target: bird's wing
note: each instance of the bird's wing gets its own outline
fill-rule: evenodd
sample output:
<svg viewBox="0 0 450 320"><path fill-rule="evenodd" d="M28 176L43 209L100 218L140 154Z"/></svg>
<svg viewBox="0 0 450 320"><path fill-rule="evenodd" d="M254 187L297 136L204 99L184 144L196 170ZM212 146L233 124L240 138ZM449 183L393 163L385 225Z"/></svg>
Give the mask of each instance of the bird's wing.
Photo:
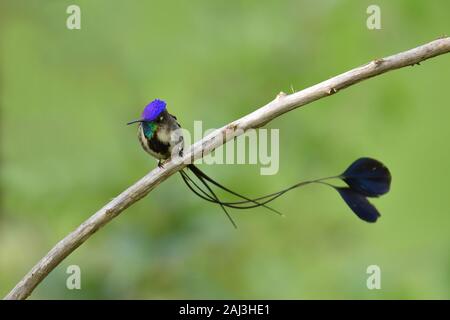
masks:
<svg viewBox="0 0 450 320"><path fill-rule="evenodd" d="M169 114L175 121L178 125L180 128L181 126L177 120L176 116L173 115L169 113Z"/></svg>

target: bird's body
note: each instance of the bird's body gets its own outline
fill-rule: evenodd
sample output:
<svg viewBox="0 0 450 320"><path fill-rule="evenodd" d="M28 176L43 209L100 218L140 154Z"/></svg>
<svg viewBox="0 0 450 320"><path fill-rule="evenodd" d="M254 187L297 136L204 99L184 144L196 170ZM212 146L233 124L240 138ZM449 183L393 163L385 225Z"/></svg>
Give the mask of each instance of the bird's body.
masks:
<svg viewBox="0 0 450 320"><path fill-rule="evenodd" d="M176 118L172 115L164 108L155 118L147 118L149 121L141 121L138 130L138 138L143 149L155 158L159 160L161 165L162 161L170 158L174 152L181 156L183 151L183 136L181 131L181 127Z"/></svg>

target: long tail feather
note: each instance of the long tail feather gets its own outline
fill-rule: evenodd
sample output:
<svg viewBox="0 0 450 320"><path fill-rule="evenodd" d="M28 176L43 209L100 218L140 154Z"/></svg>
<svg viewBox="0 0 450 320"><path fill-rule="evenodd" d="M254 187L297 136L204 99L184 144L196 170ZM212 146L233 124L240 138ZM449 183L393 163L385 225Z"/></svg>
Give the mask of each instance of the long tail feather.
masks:
<svg viewBox="0 0 450 320"><path fill-rule="evenodd" d="M219 203L227 207L237 209L248 209L257 207L264 204L256 204L248 206L243 206L240 204L250 203L254 203L255 199L243 201L233 202L228 202L218 201L209 194L199 186L197 185L195 181L190 178L184 171L179 171L185 183L191 191L195 193L199 197L207 201L214 203L219 204Z"/></svg>
<svg viewBox="0 0 450 320"><path fill-rule="evenodd" d="M242 195L222 185L216 181L211 178L194 165L190 164L188 167L200 180L200 177L210 182L221 189L238 197L246 201L240 203L236 202L237 203L229 202L221 202L223 205L238 209L246 209L253 208L261 206L267 209L280 215L284 215L277 210L256 201L256 199L252 199ZM241 206L236 206L236 204L244 204L246 203L252 203L255 205L245 207Z"/></svg>
<svg viewBox="0 0 450 320"><path fill-rule="evenodd" d="M189 188L192 191L198 196L203 199L220 205L223 210L228 218L235 228L237 228L236 224L228 212L225 208L225 207L217 196L212 190L206 182L200 177L198 178L201 182L207 189L211 194L205 191L194 182L184 171L180 171L180 173L185 183ZM198 190L202 193L199 193L196 189L191 186L191 182Z"/></svg>
<svg viewBox="0 0 450 320"><path fill-rule="evenodd" d="M291 190L314 183L323 183L323 181L340 177L338 176L333 176L312 180L300 182L294 185L276 192L272 193L259 197L251 199L241 195L225 187L212 179L195 166L191 165L193 167L188 167L192 170L193 169L201 175L206 179L220 188L245 200L244 201L226 202L222 202L223 205L235 207L235 205L239 205L251 203L255 205L243 207L241 206L238 208L245 209L259 207L271 202ZM263 200L265 199L269 199L263 202L258 202L259 200ZM191 180L194 185L196 183ZM197 185L195 186L201 190ZM271 210L274 208L270 208Z"/></svg>
<svg viewBox="0 0 450 320"><path fill-rule="evenodd" d="M252 199L242 195L222 185L208 176L195 166L191 164L187 166L194 174L206 189L206 190L199 186L184 170L180 171L183 180L190 190L199 197L209 202L219 204L235 228L237 227L234 221L226 209L226 208L243 209L249 209L259 207L264 207L281 215L282 213L266 205L291 190L313 183L325 184L334 187L323 181L330 179L337 178L338 176L329 177L313 180L304 181L276 192ZM219 188L244 200L231 202L225 202L220 200L209 185L208 181Z"/></svg>
<svg viewBox="0 0 450 320"><path fill-rule="evenodd" d="M202 183L208 190L211 194L214 200L216 200L216 204L217 202L221 207L230 221L234 227L235 228L237 229L237 226L231 216L226 209L226 208L219 199L213 191L209 186L203 179L202 177L198 177L199 179Z"/></svg>
<svg viewBox="0 0 450 320"><path fill-rule="evenodd" d="M227 188L222 185L208 176L192 164L187 166L207 190L197 184L183 169L180 173L185 183L196 195L205 200L220 205L234 226L236 225L225 208L246 209L258 207L263 207L280 214L280 212L266 205L283 195L291 190L314 183L328 186L336 190L351 209L360 219L369 222L375 222L380 215L376 208L367 200L367 197L377 197L388 192L390 187L391 177L389 170L380 162L374 159L368 158L360 158L352 163L342 174L334 176L300 182L292 186L270 194L256 198L251 199ZM241 201L227 202L221 201L209 185L210 183L221 189L242 199ZM339 187L329 183L326 180L339 179L346 183L349 187Z"/></svg>
<svg viewBox="0 0 450 320"><path fill-rule="evenodd" d="M199 197L205 200L210 202L217 203L215 199L213 198L206 192L200 187L190 178L188 174L186 174L182 169L180 172L183 180L190 190ZM199 191L196 190L198 189Z"/></svg>

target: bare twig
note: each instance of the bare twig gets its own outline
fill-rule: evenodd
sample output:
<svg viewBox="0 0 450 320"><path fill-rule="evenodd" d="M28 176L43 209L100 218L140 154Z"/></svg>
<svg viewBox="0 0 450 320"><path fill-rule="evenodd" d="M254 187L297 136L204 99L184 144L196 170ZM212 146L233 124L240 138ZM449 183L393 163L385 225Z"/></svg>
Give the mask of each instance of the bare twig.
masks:
<svg viewBox="0 0 450 320"><path fill-rule="evenodd" d="M66 257L103 226L127 208L145 196L155 187L173 174L185 167L187 159L197 159L209 153L229 140L239 135L247 129L260 127L277 117L287 112L316 100L333 94L360 81L403 67L418 64L427 59L450 52L450 37L444 37L413 49L384 58L374 60L360 67L351 70L308 88L289 95L281 93L271 102L251 113L215 131L200 141L196 143L186 152L181 161L171 160L164 165L164 169L157 168L153 170L106 205L84 222L75 230L68 235L52 248L24 277L4 299L24 299L28 297L39 283Z"/></svg>

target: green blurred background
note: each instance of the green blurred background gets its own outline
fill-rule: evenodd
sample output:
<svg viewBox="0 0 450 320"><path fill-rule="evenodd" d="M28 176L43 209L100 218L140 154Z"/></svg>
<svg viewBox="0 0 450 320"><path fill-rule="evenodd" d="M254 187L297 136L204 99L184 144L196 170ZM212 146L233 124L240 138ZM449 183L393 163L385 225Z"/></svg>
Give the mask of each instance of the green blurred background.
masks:
<svg viewBox="0 0 450 320"><path fill-rule="evenodd" d="M4 296L31 267L58 241L116 195L155 167L156 162L141 150L134 128L125 126L153 98L163 98L185 128L192 130L194 120L202 120L205 128L218 127L244 115L274 98L279 91L299 90L374 59L415 47L449 33L450 1L215 1L2 1L0 5L1 201L0 228L0 296ZM275 202L275 207L287 214L284 219L260 209L233 214L240 228L235 231L219 208L202 201L189 192L177 174L101 230L65 260L35 291L31 298L238 298L304 299L315 298L365 299L450 298L450 168L448 87L450 82L450 56L446 55L375 78L277 118L266 127L280 129L280 170L276 176L260 176L258 165L231 165L201 166L207 173L240 192L255 196L280 189L299 180L338 173L359 156L371 156L382 160L393 172L392 191L375 202L383 217L373 226L357 219L335 192L317 185L296 191ZM66 267L79 264L82 274L82 290L66 290ZM382 30L368 30L366 9L371 3L381 6ZM381 290L366 289L366 267L373 264L381 266ZM71 3L81 6L81 30L66 29L67 8Z"/></svg>

